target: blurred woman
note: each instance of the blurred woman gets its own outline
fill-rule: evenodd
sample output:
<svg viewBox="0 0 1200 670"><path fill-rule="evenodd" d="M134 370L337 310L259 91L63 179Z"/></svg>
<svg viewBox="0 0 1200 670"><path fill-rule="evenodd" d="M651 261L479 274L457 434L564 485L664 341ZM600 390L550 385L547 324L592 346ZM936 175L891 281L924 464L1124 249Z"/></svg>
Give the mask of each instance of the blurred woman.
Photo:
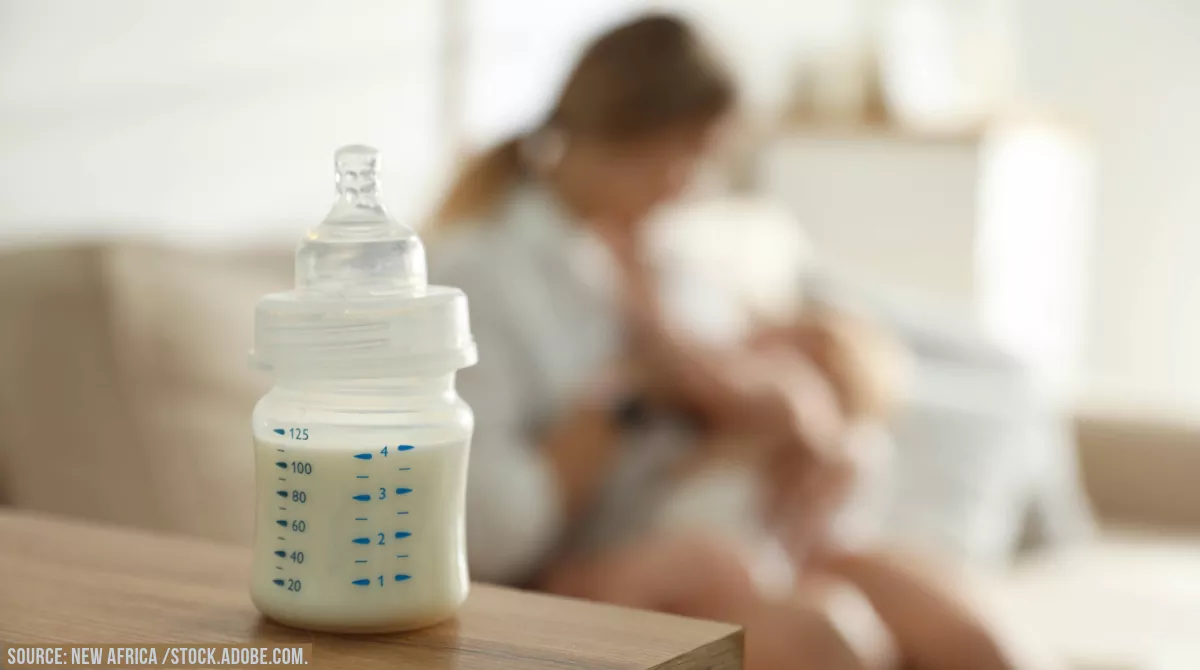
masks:
<svg viewBox="0 0 1200 670"><path fill-rule="evenodd" d="M482 361L462 374L458 387L477 415L467 504L471 573L480 580L539 587L576 596L735 622L747 628L747 656L750 669L885 667L898 655L931 670L1006 667L998 648L969 610L934 586L907 560L827 552L819 564L820 581L807 578L769 596L757 581L755 559L722 538L695 532L671 533L646 522L696 456L756 463L793 536L802 537L809 557L858 468L846 446L850 420L876 412L878 389L859 338L836 317L810 322L770 338L772 357L746 343L699 336L700 322L678 322L665 285L697 293L680 301L724 310L719 293L705 291L697 277L657 277L646 256L643 231L648 214L684 191L735 106L735 90L728 76L684 22L656 14L619 26L590 44L576 65L548 117L528 134L503 142L467 166L433 218L431 277L467 291ZM799 568L803 558L792 550L788 570Z"/></svg>

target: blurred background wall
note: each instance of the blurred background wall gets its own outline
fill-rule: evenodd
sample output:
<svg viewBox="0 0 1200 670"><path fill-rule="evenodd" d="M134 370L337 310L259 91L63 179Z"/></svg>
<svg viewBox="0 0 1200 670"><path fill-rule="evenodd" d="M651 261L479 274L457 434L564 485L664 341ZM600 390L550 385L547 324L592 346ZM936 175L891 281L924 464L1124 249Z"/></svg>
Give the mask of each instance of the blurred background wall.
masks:
<svg viewBox="0 0 1200 670"><path fill-rule="evenodd" d="M444 132L440 110L439 12L436 0L355 2L353 13L334 2L143 2L132 0L96 3L61 0L26 2L0 2L0 175L0 236L27 240L51 235L147 233L183 241L241 245L274 236L292 243L298 227L330 204L329 157L333 147L354 141L377 143L389 159L389 203L401 217L415 218L426 205L435 178L444 170Z"/></svg>
<svg viewBox="0 0 1200 670"><path fill-rule="evenodd" d="M377 144L387 157L387 202L400 217L417 220L443 184L454 156L515 129L537 115L583 36L648 4L642 0L511 0L304 2L4 1L0 6L0 238L9 245L62 237L145 234L185 243L230 246L289 240L327 206L327 158L332 147L352 140ZM1200 5L1188 0L1017 0L975 3L988 18L987 34L996 48L991 76L1002 95L1033 104L1085 140L1099 167L1085 227L1062 233L1072 252L1046 257L1040 266L1082 273L1061 290L1078 314L1078 334L1058 338L1049 355L1074 358L1065 387L1086 405L1185 414L1200 408L1199 286L1193 267L1200 258L1200 90L1191 66L1200 61ZM717 38L746 82L753 119L773 119L784 111L803 63L835 67L867 25L896 7L920 2L789 0L680 0L661 4L692 14ZM1006 300L1017 304L1038 282L1026 276ZM1044 269L1045 282L1061 281Z"/></svg>
<svg viewBox="0 0 1200 670"><path fill-rule="evenodd" d="M1098 403L1110 407L1132 402L1142 409L1166 408L1193 416L1200 405L1200 355L1193 343L1200 341L1200 278L1194 270L1200 253L1200 151L1200 82L1188 64L1200 63L1200 4L1183 0L1025 0L1020 10L1021 73L1028 94L1067 114L1093 138L1101 165L1093 242L1090 248L1091 282L1084 393Z"/></svg>

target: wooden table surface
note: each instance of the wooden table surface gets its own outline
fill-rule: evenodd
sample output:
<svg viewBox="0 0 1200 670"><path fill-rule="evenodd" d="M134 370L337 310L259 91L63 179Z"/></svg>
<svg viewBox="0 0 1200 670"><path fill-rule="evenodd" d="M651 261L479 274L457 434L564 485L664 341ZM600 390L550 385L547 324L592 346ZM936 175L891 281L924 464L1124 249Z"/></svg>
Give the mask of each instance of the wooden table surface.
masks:
<svg viewBox="0 0 1200 670"><path fill-rule="evenodd" d="M311 643L317 668L523 669L562 668L741 668L742 634L736 627L477 584L456 620L409 634L337 636L290 629L260 617L248 596L251 557L248 549L7 510L0 512L0 640L20 644Z"/></svg>

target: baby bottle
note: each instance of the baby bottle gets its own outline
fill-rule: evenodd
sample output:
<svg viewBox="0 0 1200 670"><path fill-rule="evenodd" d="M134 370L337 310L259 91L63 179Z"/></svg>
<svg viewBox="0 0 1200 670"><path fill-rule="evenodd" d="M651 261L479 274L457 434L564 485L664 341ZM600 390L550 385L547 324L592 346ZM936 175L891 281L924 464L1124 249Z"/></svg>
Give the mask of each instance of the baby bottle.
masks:
<svg viewBox="0 0 1200 670"><path fill-rule="evenodd" d="M262 614L285 624L308 629L341 632L388 632L427 626L452 616L469 593L464 534L465 491L472 413L455 391L455 373L476 361L465 296L459 289L427 285L424 249L414 231L394 221L378 201L377 152L366 146L347 146L335 154L337 200L327 218L303 237L295 254L295 290L262 296L256 307L254 364L273 373L276 384L253 409L257 496L252 599Z"/></svg>

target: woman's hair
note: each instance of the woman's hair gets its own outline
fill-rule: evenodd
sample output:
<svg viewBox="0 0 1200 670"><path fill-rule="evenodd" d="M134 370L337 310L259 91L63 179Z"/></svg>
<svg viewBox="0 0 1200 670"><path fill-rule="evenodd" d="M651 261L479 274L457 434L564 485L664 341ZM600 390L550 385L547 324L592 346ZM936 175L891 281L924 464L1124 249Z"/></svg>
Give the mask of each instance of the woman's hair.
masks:
<svg viewBox="0 0 1200 670"><path fill-rule="evenodd" d="M564 133L568 137L587 136L609 141L634 141L684 124L706 125L722 117L734 105L735 89L731 79L687 23L675 17L657 14L644 16L614 28L591 43L574 68L543 128ZM525 171L522 147L522 136L507 139L467 163L437 210L432 223L438 226L487 214Z"/></svg>

